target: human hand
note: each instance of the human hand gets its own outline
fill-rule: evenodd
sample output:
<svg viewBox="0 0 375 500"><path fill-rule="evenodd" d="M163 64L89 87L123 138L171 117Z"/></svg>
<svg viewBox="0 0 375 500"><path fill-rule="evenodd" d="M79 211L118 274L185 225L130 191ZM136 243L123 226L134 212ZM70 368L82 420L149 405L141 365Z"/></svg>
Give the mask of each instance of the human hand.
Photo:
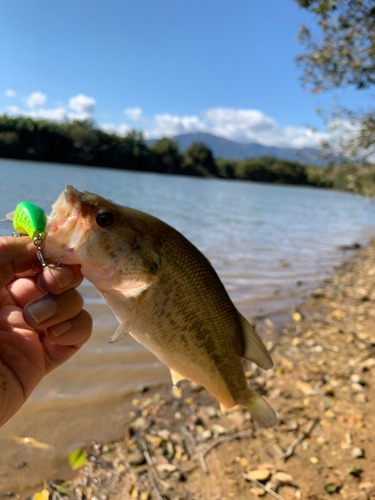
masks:
<svg viewBox="0 0 375 500"><path fill-rule="evenodd" d="M67 360L89 339L92 329L92 319L88 312L83 309L83 299L75 288L80 284L83 278L79 266L63 266L53 269L46 269L38 278L34 274L30 265L38 263L35 246L28 238L0 237L0 426L18 411L44 376Z"/></svg>

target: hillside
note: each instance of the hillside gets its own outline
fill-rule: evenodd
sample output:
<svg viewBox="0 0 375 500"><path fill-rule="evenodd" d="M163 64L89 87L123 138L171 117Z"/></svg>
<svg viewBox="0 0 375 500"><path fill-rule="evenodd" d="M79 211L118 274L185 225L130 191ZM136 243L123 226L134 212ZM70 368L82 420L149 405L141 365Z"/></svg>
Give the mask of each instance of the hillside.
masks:
<svg viewBox="0 0 375 500"><path fill-rule="evenodd" d="M282 148L262 145L258 143L239 143L207 133L189 133L187 134L182 134L172 137L171 139L178 142L180 153L190 147L193 142L201 142L211 149L215 157L236 160L242 160L246 158L257 158L267 156L290 161L298 161L301 163L319 166L324 166L324 162L319 159L319 150L314 148L303 148L299 150L291 148ZM150 140L145 143L150 146L157 140Z"/></svg>

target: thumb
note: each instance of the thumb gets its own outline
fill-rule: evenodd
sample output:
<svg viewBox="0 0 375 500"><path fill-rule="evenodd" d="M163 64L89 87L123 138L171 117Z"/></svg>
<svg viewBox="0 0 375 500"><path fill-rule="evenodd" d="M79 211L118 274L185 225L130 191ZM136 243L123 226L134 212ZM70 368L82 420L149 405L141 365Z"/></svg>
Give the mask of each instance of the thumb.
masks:
<svg viewBox="0 0 375 500"><path fill-rule="evenodd" d="M6 286L9 282L13 280L15 274L24 272L30 270L32 265L38 262L35 245L33 243L28 237L0 237L0 288Z"/></svg>

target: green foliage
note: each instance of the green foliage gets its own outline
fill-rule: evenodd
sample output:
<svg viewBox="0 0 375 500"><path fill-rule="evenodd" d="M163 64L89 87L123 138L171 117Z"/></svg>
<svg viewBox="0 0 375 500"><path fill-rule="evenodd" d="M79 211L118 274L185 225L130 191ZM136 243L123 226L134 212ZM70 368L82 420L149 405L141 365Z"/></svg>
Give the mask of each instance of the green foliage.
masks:
<svg viewBox="0 0 375 500"><path fill-rule="evenodd" d="M86 165L135 170L233 179L335 188L370 195L375 195L375 165L357 167L354 163L345 163L336 168L321 169L302 165L298 162L287 161L266 157L241 161L219 159L215 160L210 149L201 143L195 143L181 155L176 142L164 137L149 148L145 144L141 133L132 131L124 138L95 129L90 121L76 121L59 124L42 120L21 117L15 118L3 114L0 118L0 157Z"/></svg>
<svg viewBox="0 0 375 500"><path fill-rule="evenodd" d="M270 157L262 157L258 159L248 159L239 162L235 165L234 174L236 179L266 182L274 182L286 184L309 184L306 167L297 162L282 160Z"/></svg>
<svg viewBox="0 0 375 500"><path fill-rule="evenodd" d="M340 488L338 485L331 483L325 485L325 490L330 494L337 492L341 489Z"/></svg>
<svg viewBox="0 0 375 500"><path fill-rule="evenodd" d="M357 476L355 477L360 477L363 471L363 469L359 467L352 467L348 469L347 473L350 475Z"/></svg>
<svg viewBox="0 0 375 500"><path fill-rule="evenodd" d="M178 145L177 141L173 141L166 137L164 137L148 148L155 154L154 160L157 166L156 169L157 171L169 173L179 173L181 168L181 164L182 158L179 152Z"/></svg>
<svg viewBox="0 0 375 500"><path fill-rule="evenodd" d="M375 39L374 35L375 7L373 0L295 0L299 5L312 13L321 31L321 37L314 41L310 29L306 26L301 26L298 38L307 50L296 59L304 71L305 82L311 85L315 92L332 87L338 87L352 85L359 89L367 88L375 83Z"/></svg>
<svg viewBox="0 0 375 500"><path fill-rule="evenodd" d="M199 175L207 177L217 177L218 173L215 161L211 151L206 145L200 142L194 142L190 147L184 151L183 155L182 168L184 173Z"/></svg>
<svg viewBox="0 0 375 500"><path fill-rule="evenodd" d="M303 81L314 93L335 88L351 86L359 90L369 88L375 84L375 7L374 0L294 0L302 7L311 13L320 30L320 36L313 37L310 28L304 25L300 27L298 38L306 50L297 59L297 64L303 69ZM330 155L334 154L350 160L361 166L375 155L375 109L370 109L365 112L355 112L342 108L335 112L329 120L328 125L335 130L334 138L327 146L327 150Z"/></svg>
<svg viewBox="0 0 375 500"><path fill-rule="evenodd" d="M333 182L330 174L332 170L332 167L324 168L315 167L311 166L307 166L306 169L308 184L318 187L325 188L333 188Z"/></svg>
<svg viewBox="0 0 375 500"><path fill-rule="evenodd" d="M371 165L359 166L352 163L342 163L342 164L330 170L327 175L332 181L332 185L334 189L349 191L358 194L362 194L366 196L375 196L375 166Z"/></svg>
<svg viewBox="0 0 375 500"><path fill-rule="evenodd" d="M83 466L87 463L87 457L86 453L84 449L79 449L75 451L69 456L69 462L73 470L77 470Z"/></svg>
<svg viewBox="0 0 375 500"><path fill-rule="evenodd" d="M220 177L228 179L234 179L235 177L235 171L236 165L238 162L234 160L230 160L219 158L215 159L218 176Z"/></svg>

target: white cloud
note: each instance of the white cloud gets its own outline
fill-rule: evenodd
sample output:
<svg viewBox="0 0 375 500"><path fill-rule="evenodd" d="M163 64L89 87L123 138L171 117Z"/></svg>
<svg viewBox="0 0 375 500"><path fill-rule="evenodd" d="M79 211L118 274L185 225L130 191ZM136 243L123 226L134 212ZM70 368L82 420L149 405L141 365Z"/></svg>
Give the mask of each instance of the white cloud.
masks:
<svg viewBox="0 0 375 500"><path fill-rule="evenodd" d="M116 134L120 136L126 136L132 129L133 128L126 124L123 124L119 126L109 123L105 124L100 124L100 129L109 134Z"/></svg>
<svg viewBox="0 0 375 500"><path fill-rule="evenodd" d="M154 120L154 127L149 130L145 130L145 136L149 138L160 138L164 136L172 136L185 133L202 132L207 131L207 125L197 116L183 116L181 117L168 114L161 114L159 115L155 115Z"/></svg>
<svg viewBox="0 0 375 500"><path fill-rule="evenodd" d="M24 116L29 117L34 119L38 119L59 122L78 120L83 120L87 119L87 114L72 113L62 106L57 108L51 109L40 108L36 110L23 110L16 106L10 106L6 109L11 115Z"/></svg>
<svg viewBox="0 0 375 500"><path fill-rule="evenodd" d="M290 126L286 127L280 127L275 120L265 115L261 111L252 109L212 108L205 111L199 115L181 116L166 114L154 115L153 125L144 131L147 138L159 138L165 136L172 136L185 133L206 132L234 141L246 143L255 142L268 146L299 148L306 147L317 147L323 139L327 139L328 135L324 133L315 132L308 128Z"/></svg>
<svg viewBox="0 0 375 500"><path fill-rule="evenodd" d="M136 108L129 108L124 111L125 116L126 116L132 121L136 123L140 123L144 121L145 121L145 119L143 115L142 109L138 107L134 107Z"/></svg>
<svg viewBox="0 0 375 500"><path fill-rule="evenodd" d="M87 117L93 113L95 108L96 102L94 98L86 96L83 94L78 94L77 96L73 97L69 100L69 107L78 113L86 115Z"/></svg>
<svg viewBox="0 0 375 500"><path fill-rule="evenodd" d="M320 143L329 137L328 133L317 132L307 128L290 126L280 127L275 120L258 110L252 109L211 108L198 115L181 116L168 114L157 114L151 120L146 120L140 108L133 108L126 111L126 115L132 120L142 117L143 122L149 125L143 129L145 138L160 138L164 136L170 137L186 133L207 132L234 141L246 143L255 142L268 146L287 147L299 149L305 147L319 147ZM126 123L118 126L111 124L104 124L100 127L109 133L116 133L120 135L125 135L133 128Z"/></svg>
<svg viewBox="0 0 375 500"><path fill-rule="evenodd" d="M318 146L322 140L327 138L326 134L315 132L309 128L302 128L290 126L284 127L280 127L275 120L265 115L260 110L248 109L214 108L206 111L203 115L206 123L213 134L240 142L256 142L268 146L288 147L297 148Z"/></svg>
<svg viewBox="0 0 375 500"><path fill-rule="evenodd" d="M120 126L110 122L101 124L99 128L109 133L115 133L121 136L126 136L134 127L134 123L141 123L145 138L160 138L164 136L170 137L185 133L206 132L235 141L244 143L255 142L268 146L287 147L298 149L305 147L318 147L322 141L330 138L334 133L331 129L326 132L318 132L306 127L286 126L282 127L274 119L255 109L211 108L195 115L186 115L158 114L149 118L144 115L141 107L128 108L123 112L127 119ZM68 106L60 103L56 108L50 109L40 107L35 108L45 102L46 96L39 92L30 95L26 104L32 109L23 110L16 106L11 106L7 108L10 114L28 116L37 119L45 119L60 122L72 120L82 120L90 118L95 108L96 100L83 94L79 94L69 100Z"/></svg>
<svg viewBox="0 0 375 500"><path fill-rule="evenodd" d="M26 101L26 105L31 109L41 106L46 102L47 98L47 96L41 92L34 92L28 97Z"/></svg>
<svg viewBox="0 0 375 500"><path fill-rule="evenodd" d="M8 97L15 97L16 95L15 91L11 89L7 89L5 92L5 96Z"/></svg>

